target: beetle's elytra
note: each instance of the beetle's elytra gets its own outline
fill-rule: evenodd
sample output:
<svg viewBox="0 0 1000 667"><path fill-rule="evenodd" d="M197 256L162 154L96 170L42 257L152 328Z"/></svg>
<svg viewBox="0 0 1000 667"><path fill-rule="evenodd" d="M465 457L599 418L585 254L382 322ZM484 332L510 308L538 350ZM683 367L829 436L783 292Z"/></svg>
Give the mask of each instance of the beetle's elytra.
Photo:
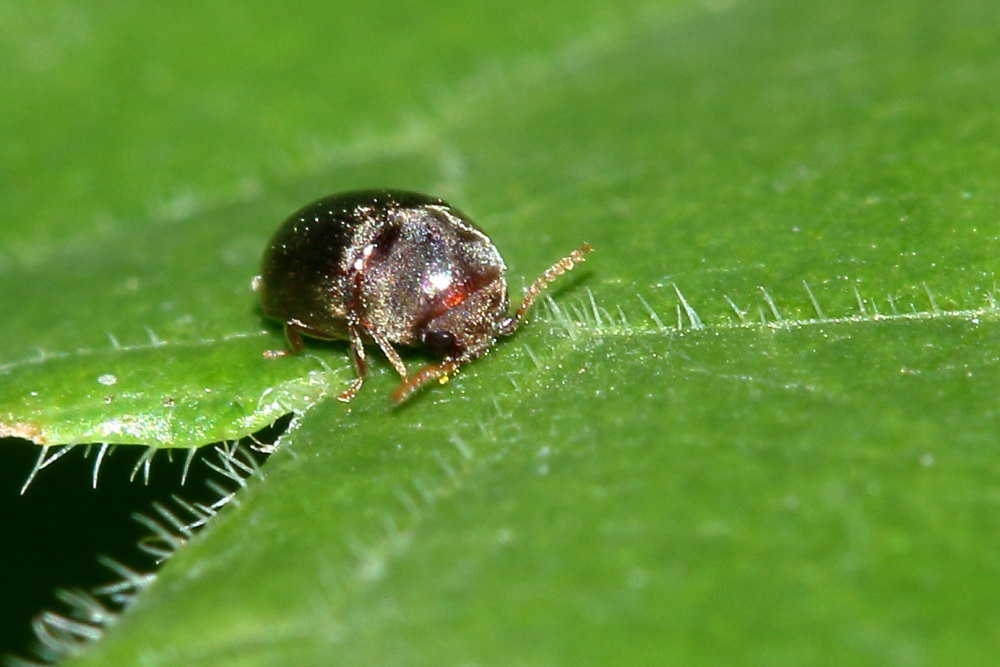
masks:
<svg viewBox="0 0 1000 667"><path fill-rule="evenodd" d="M349 402L361 388L366 374L365 342L375 342L403 379L391 398L402 403L426 382L449 375L464 364L484 354L499 337L513 333L540 292L558 276L584 260L591 247L587 242L554 264L529 287L519 308L511 316L505 279L506 264L490 239L467 217L437 197L400 190L362 190L331 195L299 209L278 230L264 254L261 273L257 283L265 314L283 323L290 349L264 352L267 357L280 357L303 350L302 336L348 340L357 372L355 382L337 398ZM394 345L424 345L443 359L410 375Z"/></svg>

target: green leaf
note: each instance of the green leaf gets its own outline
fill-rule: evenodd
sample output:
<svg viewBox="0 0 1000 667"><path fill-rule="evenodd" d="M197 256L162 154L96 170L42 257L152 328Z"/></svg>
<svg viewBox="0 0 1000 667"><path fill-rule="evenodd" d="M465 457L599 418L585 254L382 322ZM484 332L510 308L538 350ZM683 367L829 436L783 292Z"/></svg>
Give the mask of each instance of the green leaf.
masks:
<svg viewBox="0 0 1000 667"><path fill-rule="evenodd" d="M4 98L40 76L45 83L5 119L16 132L0 153L11 173L39 174L0 202L0 300L21 304L4 318L0 413L6 432L52 443L108 440L103 423L143 423L125 442L179 447L246 434L288 409L301 413L267 464L208 529L174 555L132 607L79 664L661 663L989 663L997 652L998 519L996 297L999 57L990 3L763 1L754 3L542 5L329 9L261 4L93 10L68 5L51 17L5 12ZM560 283L529 325L450 381L393 410L387 398L397 379L381 359L360 396L347 407L329 397L351 380L343 344L311 344L309 357L265 361L259 352L282 345L279 329L263 323L248 285L267 237L285 215L313 197L358 186L413 188L440 194L486 227L510 265L513 292L583 240L596 247L589 262Z"/></svg>

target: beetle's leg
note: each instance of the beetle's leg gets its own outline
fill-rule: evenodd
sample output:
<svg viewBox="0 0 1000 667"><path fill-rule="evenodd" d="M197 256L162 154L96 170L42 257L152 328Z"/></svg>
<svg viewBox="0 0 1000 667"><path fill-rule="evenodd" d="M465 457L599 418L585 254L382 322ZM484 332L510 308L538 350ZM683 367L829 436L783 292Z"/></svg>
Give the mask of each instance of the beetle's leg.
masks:
<svg viewBox="0 0 1000 667"><path fill-rule="evenodd" d="M304 349L304 344L300 332L304 329L292 321L284 323L284 331L286 339L289 343L290 349L272 350L267 350L262 353L265 358L277 358L291 355L299 353Z"/></svg>
<svg viewBox="0 0 1000 667"><path fill-rule="evenodd" d="M367 365L360 327L357 323L350 322L348 326L348 331L349 341L356 372L356 378L350 387L337 396L338 400L345 402L351 401L362 387L367 371Z"/></svg>
<svg viewBox="0 0 1000 667"><path fill-rule="evenodd" d="M426 365L414 374L409 376L404 376L403 380L392 393L392 401L396 404L402 403L421 387L429 381L449 375L460 367L466 360L450 360L435 364Z"/></svg>
<svg viewBox="0 0 1000 667"><path fill-rule="evenodd" d="M406 378L408 373L406 366L395 349L388 340L382 335L368 328L369 334L379 347L390 363L402 378Z"/></svg>

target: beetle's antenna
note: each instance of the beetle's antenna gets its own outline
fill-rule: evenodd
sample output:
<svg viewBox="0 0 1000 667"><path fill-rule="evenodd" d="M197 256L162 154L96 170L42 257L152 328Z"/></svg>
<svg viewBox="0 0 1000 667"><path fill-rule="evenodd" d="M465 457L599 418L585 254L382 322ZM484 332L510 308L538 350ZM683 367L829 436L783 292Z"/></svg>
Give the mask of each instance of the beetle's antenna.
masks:
<svg viewBox="0 0 1000 667"><path fill-rule="evenodd" d="M561 259L540 275L526 290L522 303L515 313L509 329L511 331L516 328L527 311L538 297L556 278L573 269L575 265L585 261L585 256L593 250L591 243L585 243Z"/></svg>
<svg viewBox="0 0 1000 667"><path fill-rule="evenodd" d="M422 386L431 380L444 377L455 371L466 360L452 360L434 364L426 365L414 374L406 376L392 393L392 403L399 404L403 402Z"/></svg>

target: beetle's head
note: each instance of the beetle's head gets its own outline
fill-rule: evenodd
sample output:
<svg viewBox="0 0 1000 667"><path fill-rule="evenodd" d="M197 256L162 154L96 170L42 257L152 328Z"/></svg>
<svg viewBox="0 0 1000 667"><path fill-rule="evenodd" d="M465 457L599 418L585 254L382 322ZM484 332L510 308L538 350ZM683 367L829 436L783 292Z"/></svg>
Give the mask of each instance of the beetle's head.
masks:
<svg viewBox="0 0 1000 667"><path fill-rule="evenodd" d="M433 353L447 360L468 360L479 356L489 348L500 333L507 318L508 304L505 281L498 272L482 284L467 286L458 285L453 289L442 292L436 300L433 316L420 327L420 342Z"/></svg>

